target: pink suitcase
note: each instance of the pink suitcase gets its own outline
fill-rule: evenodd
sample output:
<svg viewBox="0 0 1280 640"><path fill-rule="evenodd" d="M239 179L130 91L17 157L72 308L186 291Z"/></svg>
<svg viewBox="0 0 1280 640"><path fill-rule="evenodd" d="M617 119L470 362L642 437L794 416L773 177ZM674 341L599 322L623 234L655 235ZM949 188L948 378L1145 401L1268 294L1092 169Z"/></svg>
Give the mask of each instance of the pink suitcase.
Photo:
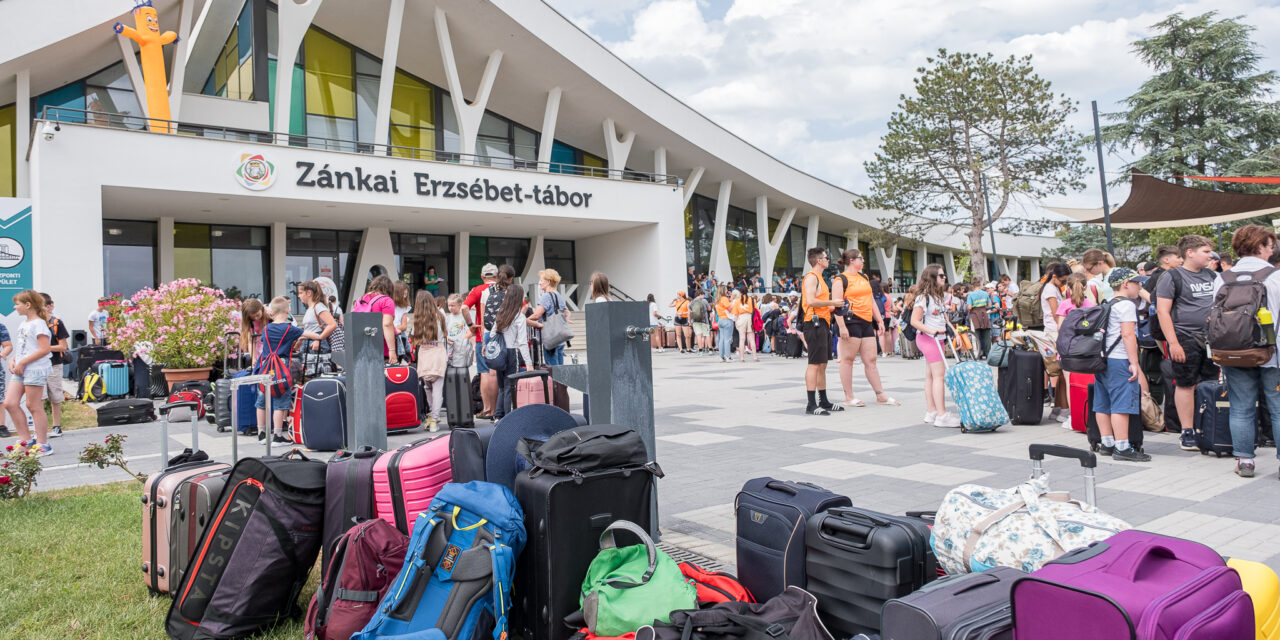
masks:
<svg viewBox="0 0 1280 640"><path fill-rule="evenodd" d="M374 464L373 483L376 516L394 525L404 534L410 535L418 514L426 510L436 494L452 478L449 451L449 433L436 437L417 441L381 455Z"/></svg>
<svg viewBox="0 0 1280 640"><path fill-rule="evenodd" d="M218 484L216 479L226 475L229 465L212 461L203 461L180 464L151 474L144 483L142 502L143 506L142 529L142 571L145 584L152 592L169 593L171 584L176 584L175 576L185 564L185 559L174 558L175 549L190 549L200 537L204 523L192 518L192 527L177 526L180 522L176 507L185 503L200 502L199 488L208 479L213 487ZM185 484L195 489L186 496L179 497L179 488ZM194 514L198 505L193 503L182 514ZM206 510L211 506L205 497L203 506ZM184 536L181 540L174 536Z"/></svg>
<svg viewBox="0 0 1280 640"><path fill-rule="evenodd" d="M551 371L543 369L533 369L513 374L508 378L515 383L514 403L516 408L534 404L552 404L552 390Z"/></svg>
<svg viewBox="0 0 1280 640"><path fill-rule="evenodd" d="M1014 584L1012 595L1015 640L1251 640L1255 635L1254 614L1250 598L1242 589L1240 577L1215 551L1199 543L1130 529L1062 556Z"/></svg>
<svg viewBox="0 0 1280 640"><path fill-rule="evenodd" d="M416 369L406 365L395 365L386 367L385 376L387 427L388 432L410 430L419 427L424 416L422 393Z"/></svg>

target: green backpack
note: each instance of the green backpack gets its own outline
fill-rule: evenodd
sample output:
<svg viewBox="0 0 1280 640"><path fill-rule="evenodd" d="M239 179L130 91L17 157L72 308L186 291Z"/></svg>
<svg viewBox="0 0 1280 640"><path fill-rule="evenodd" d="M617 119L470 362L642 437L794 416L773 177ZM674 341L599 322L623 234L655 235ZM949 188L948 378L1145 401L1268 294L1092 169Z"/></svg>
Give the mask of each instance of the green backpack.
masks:
<svg viewBox="0 0 1280 640"><path fill-rule="evenodd" d="M696 609L696 588L687 581L676 563L664 552L656 548L652 540L642 528L630 521L618 520L609 525L601 535L599 552L590 565L582 586L581 604L588 628L594 636L617 636L632 632L655 621L668 622L671 611ZM614 541L613 530L628 531L640 539L642 544L618 548Z"/></svg>

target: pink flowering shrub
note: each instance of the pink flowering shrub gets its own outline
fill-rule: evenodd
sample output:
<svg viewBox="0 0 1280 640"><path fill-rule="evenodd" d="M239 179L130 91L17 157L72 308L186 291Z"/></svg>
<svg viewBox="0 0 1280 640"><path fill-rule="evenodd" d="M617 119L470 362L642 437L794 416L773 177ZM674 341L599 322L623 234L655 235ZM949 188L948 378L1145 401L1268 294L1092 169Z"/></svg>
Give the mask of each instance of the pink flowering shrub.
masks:
<svg viewBox="0 0 1280 640"><path fill-rule="evenodd" d="M132 297L133 306L123 305L119 307L120 322L114 327L108 325L108 334L113 346L127 353L149 356L152 360L172 369L194 368L212 366L222 351L226 332L237 330L231 313L238 307L237 303L226 298L221 290L204 286L196 279L180 279L162 285L155 289L143 289Z"/></svg>
<svg viewBox="0 0 1280 640"><path fill-rule="evenodd" d="M28 494L36 484L36 478L42 468L41 460L35 455L36 451L35 446L25 448L14 445L7 445L0 453L0 499L20 498Z"/></svg>

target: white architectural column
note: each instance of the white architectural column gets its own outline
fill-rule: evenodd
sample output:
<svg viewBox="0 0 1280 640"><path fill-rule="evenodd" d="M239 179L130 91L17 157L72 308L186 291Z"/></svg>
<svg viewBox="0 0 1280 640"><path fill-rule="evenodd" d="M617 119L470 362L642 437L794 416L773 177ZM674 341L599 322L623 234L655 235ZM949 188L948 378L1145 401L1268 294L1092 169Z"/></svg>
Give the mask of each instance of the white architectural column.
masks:
<svg viewBox="0 0 1280 640"><path fill-rule="evenodd" d="M875 247L881 275L883 280L888 280L894 278L894 269L898 248L895 243L888 252L882 247Z"/></svg>
<svg viewBox="0 0 1280 640"><path fill-rule="evenodd" d="M626 131L621 138L618 137L616 125L612 118L606 118L603 122L603 129L606 145L606 154L609 171L609 178L620 180L636 135L634 131Z"/></svg>
<svg viewBox="0 0 1280 640"><path fill-rule="evenodd" d="M149 115L150 108L147 102L145 86L138 61L133 48L132 41L126 37L118 34L116 38L134 93L143 117Z"/></svg>
<svg viewBox="0 0 1280 640"><path fill-rule="evenodd" d="M16 75L15 134L15 196L20 197L30 197L30 168L27 160L31 139L29 134L32 117L31 108L30 74L28 69L22 69Z"/></svg>
<svg viewBox="0 0 1280 640"><path fill-rule="evenodd" d="M379 267L393 281L400 277L396 267L394 250L389 229L385 227L369 227L364 230L360 244L355 267L346 276L351 281L350 294L346 309L354 308L355 303L364 293L365 283L370 273L375 267Z"/></svg>
<svg viewBox="0 0 1280 640"><path fill-rule="evenodd" d="M654 150L654 173L660 175L667 175L667 153L665 147L659 147Z"/></svg>
<svg viewBox="0 0 1280 640"><path fill-rule="evenodd" d="M435 25L448 86L457 121L462 153L469 156L474 156L476 151L476 141L480 124L503 56L503 50L495 50L489 55L474 101L468 103L462 88L448 28L445 12L438 6L435 10ZM465 157L461 160L465 164L474 164L472 157Z"/></svg>
<svg viewBox="0 0 1280 640"><path fill-rule="evenodd" d="M924 269L928 263L927 257L928 253L927 246L922 242L916 244L915 251L915 268L917 275L917 281L919 281ZM954 283L955 281L949 276L947 282Z"/></svg>
<svg viewBox="0 0 1280 640"><path fill-rule="evenodd" d="M806 243L805 250L818 246L819 230L819 225L820 219L818 215L814 214L809 216L807 223L806 238Z"/></svg>
<svg viewBox="0 0 1280 640"><path fill-rule="evenodd" d="M186 66L187 52L191 43L191 34L195 0L182 0L177 31L178 39L175 45L173 53L172 76L169 81L170 118L175 121L180 120Z"/></svg>
<svg viewBox="0 0 1280 640"><path fill-rule="evenodd" d="M955 266L954 250L950 249L946 249L944 252L944 268L949 282L954 282L957 276Z"/></svg>
<svg viewBox="0 0 1280 640"><path fill-rule="evenodd" d="M375 120L374 144L390 144L389 132L391 107L394 86L394 82L403 17L405 0L390 0L388 20L385 35Z"/></svg>
<svg viewBox="0 0 1280 640"><path fill-rule="evenodd" d="M691 171L688 178L684 182L682 186L683 194L683 200L682 209L687 208L692 197L704 173L704 167L694 167Z"/></svg>
<svg viewBox="0 0 1280 640"><path fill-rule="evenodd" d="M846 243L846 250L853 249L859 249L858 245L859 241L859 231L856 229L850 229L845 233ZM864 256L864 263L870 260L868 257Z"/></svg>
<svg viewBox="0 0 1280 640"><path fill-rule="evenodd" d="M273 222L271 226L270 249L270 292L271 297L285 295L287 291L287 276L286 267L287 245L287 225L282 222ZM344 308L349 310L351 306L349 300ZM172 237L172 231L171 227L170 239ZM172 238L169 242L172 246ZM353 277L351 273L347 277Z"/></svg>
<svg viewBox="0 0 1280 640"><path fill-rule="evenodd" d="M539 283L538 272L545 269L544 236L538 235L531 238L529 254L520 277L520 283L525 286L526 294L532 296L536 301L538 292L537 288ZM568 275L573 278L573 273Z"/></svg>
<svg viewBox="0 0 1280 640"><path fill-rule="evenodd" d="M563 90L559 87L554 87L548 92L542 127L540 134L538 155L539 171L549 172L554 140L555 130L558 117L558 112Z"/></svg>
<svg viewBox="0 0 1280 640"><path fill-rule="evenodd" d="M767 291L772 291L773 284L772 275L775 269L776 258L780 250L781 245L786 241L787 233L796 214L796 207L789 207L785 209L777 227L771 237L768 230L767 198L761 195L757 200L757 234L761 259L761 275Z"/></svg>
<svg viewBox="0 0 1280 640"><path fill-rule="evenodd" d="M710 259L709 270L715 273L718 280L725 281L731 277L731 268L727 251L727 212L732 190L732 180L725 180L720 183L716 211Z"/></svg>
<svg viewBox="0 0 1280 640"><path fill-rule="evenodd" d="M174 281L175 277L174 252L174 217L161 216L157 225L157 248L159 272L159 283Z"/></svg>
<svg viewBox="0 0 1280 640"><path fill-rule="evenodd" d="M1033 281L1039 280L1041 276L1040 265L1040 261L1035 259L1030 259L1030 279ZM1010 275L1011 281L1017 282L1016 276Z"/></svg>
<svg viewBox="0 0 1280 640"><path fill-rule="evenodd" d="M293 68L305 35L313 20L322 0L290 0L278 3L278 71L276 79L274 127L277 144L288 144L288 135L290 124ZM358 287L352 287L353 291Z"/></svg>
<svg viewBox="0 0 1280 640"><path fill-rule="evenodd" d="M455 234L454 252L455 256L455 271L456 291L465 297L470 292L469 277L469 232L461 231Z"/></svg>

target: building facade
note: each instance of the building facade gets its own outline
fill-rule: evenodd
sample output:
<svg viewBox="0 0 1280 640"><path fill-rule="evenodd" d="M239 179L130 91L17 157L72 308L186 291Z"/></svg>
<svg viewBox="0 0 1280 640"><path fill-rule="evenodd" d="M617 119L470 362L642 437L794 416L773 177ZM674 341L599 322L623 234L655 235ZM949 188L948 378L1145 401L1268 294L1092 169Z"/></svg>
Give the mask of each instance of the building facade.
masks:
<svg viewBox="0 0 1280 640"><path fill-rule="evenodd" d="M748 144L661 90L544 3L530 0L153 0L161 31L176 31L159 73L112 24L132 24L129 1L64 0L53 22L42 0L0 2L0 24L33 26L0 40L0 202L0 233L9 228L24 254L16 264L0 250L0 288L29 285L52 294L75 327L99 295L131 292L177 277L193 277L246 297L292 294L294 283L325 275L337 283L347 306L372 274L385 273L420 288L429 270L442 279L441 293L464 291L479 281L480 265L509 263L527 284L546 266L560 271L570 300L581 300L591 272L606 272L620 297L665 301L684 288L686 267L723 274L799 272L808 246L863 247L871 268L906 285L932 260L953 266L964 238L942 230L874 249L859 239L885 212L858 210L853 194L795 169ZM1040 250L1053 239L997 235L1001 272L1036 277ZM147 84L167 83L168 119L147 108Z"/></svg>

